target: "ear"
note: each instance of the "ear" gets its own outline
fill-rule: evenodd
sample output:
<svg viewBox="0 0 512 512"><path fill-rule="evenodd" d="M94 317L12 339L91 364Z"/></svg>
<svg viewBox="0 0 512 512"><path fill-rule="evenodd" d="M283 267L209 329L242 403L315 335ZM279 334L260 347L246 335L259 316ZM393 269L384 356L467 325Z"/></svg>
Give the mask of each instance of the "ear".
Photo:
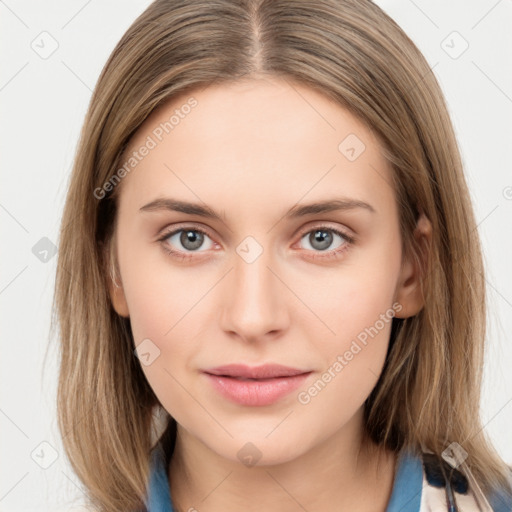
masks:
<svg viewBox="0 0 512 512"><path fill-rule="evenodd" d="M110 298L114 309L120 316L128 318L129 316L129 311L124 292L117 263L116 250L116 244L115 237L113 237L109 244L110 248L107 252L107 268L109 268L108 279L108 286Z"/></svg>
<svg viewBox="0 0 512 512"><path fill-rule="evenodd" d="M432 227L431 223L424 213L420 213L413 235L421 252L418 258L414 258L412 254L403 261L395 293L395 300L401 304L402 308L395 316L399 318L407 318L415 315L424 307L424 299L422 291L422 281L424 277L429 255L429 250L432 238Z"/></svg>

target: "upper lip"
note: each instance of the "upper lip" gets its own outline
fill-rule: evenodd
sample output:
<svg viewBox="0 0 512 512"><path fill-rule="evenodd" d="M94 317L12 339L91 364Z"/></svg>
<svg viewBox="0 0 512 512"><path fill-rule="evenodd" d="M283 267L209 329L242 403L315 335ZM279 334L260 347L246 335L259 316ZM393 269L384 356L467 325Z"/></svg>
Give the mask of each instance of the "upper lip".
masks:
<svg viewBox="0 0 512 512"><path fill-rule="evenodd" d="M241 364L229 364L204 370L208 374L223 376L249 378L257 379L283 377L288 377L306 373L310 371L285 366L277 364L266 364L259 366L253 366L253 367Z"/></svg>

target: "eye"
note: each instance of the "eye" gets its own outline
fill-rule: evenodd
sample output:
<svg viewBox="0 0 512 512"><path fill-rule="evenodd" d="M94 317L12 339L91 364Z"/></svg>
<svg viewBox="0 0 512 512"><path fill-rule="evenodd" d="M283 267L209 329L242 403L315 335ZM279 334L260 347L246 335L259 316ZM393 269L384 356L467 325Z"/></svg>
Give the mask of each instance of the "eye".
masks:
<svg viewBox="0 0 512 512"><path fill-rule="evenodd" d="M315 254L311 256L314 258L329 258L334 257L348 249L351 244L355 242L355 238L342 231L326 226L318 226L311 230L302 233L301 240L306 240L313 252L327 253L325 254ZM333 243L337 238L339 239L339 243L332 248Z"/></svg>
<svg viewBox="0 0 512 512"><path fill-rule="evenodd" d="M191 257L187 252L205 252L197 250L204 245L205 237L209 239L211 243L206 249L211 249L214 244L210 237L204 230L195 227L193 228L181 228L166 232L159 240L167 252L179 258L185 259ZM176 251L173 247L177 247Z"/></svg>

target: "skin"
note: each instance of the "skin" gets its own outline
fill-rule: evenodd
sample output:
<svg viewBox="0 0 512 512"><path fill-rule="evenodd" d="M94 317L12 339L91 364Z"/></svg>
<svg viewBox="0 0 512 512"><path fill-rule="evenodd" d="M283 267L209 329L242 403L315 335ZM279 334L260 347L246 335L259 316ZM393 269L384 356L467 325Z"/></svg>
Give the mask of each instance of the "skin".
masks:
<svg viewBox="0 0 512 512"><path fill-rule="evenodd" d="M395 455L363 442L363 403L375 385L383 367L391 329L390 320L307 405L298 402L298 392L308 390L366 328L372 325L397 302L396 318L413 316L424 307L419 285L420 269L402 256L398 211L389 167L372 132L346 110L312 89L279 79L266 78L212 86L191 94L199 104L123 179L115 235L120 282L110 290L114 307L120 315L129 317L136 346L148 337L161 353L144 371L161 404L178 422L177 442L168 473L174 505L177 510L223 511L248 510L284 511L315 510L385 511L394 480ZM213 389L199 370L234 362L256 365L272 362L312 371L303 387L270 406L251 407L230 403ZM285 213L295 205L343 197L369 202L375 213L361 207L286 220ZM141 207L161 196L205 204L221 214L222 221L171 211L140 211ZM137 149L160 123L165 121L192 96L187 94L166 103L150 116L133 137L127 152ZM198 249L180 243L180 233L158 242L165 229L178 226L187 229L202 228L209 232ZM352 162L337 147L348 134L355 134L367 148ZM335 233L326 251L313 237L317 228L336 228L356 238L352 245ZM264 252L249 264L236 250L248 235L253 237ZM250 441L262 454L256 465L245 466L236 453ZM430 238L431 226L423 217L414 236ZM165 252L165 246L193 256L183 261ZM345 250L334 258L321 257L344 246Z"/></svg>

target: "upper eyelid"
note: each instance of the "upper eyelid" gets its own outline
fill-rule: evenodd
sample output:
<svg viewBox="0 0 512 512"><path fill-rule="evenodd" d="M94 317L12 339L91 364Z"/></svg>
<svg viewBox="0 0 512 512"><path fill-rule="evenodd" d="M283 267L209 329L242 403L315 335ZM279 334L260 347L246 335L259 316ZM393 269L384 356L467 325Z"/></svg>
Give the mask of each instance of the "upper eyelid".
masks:
<svg viewBox="0 0 512 512"><path fill-rule="evenodd" d="M187 225L181 226L180 225L176 226L170 227L162 229L158 237L159 240L165 239L181 231L185 231L187 230L192 231L196 231L201 232L207 235L212 239L213 239L208 229L199 226L191 225Z"/></svg>
<svg viewBox="0 0 512 512"><path fill-rule="evenodd" d="M298 233L302 235L307 233L311 231L318 230L322 229L335 231L339 232L345 236L352 238L355 238L355 234L348 228L340 227L336 226L336 227L329 225L328 221L318 221L321 223L311 226L307 227L303 229L298 230Z"/></svg>

